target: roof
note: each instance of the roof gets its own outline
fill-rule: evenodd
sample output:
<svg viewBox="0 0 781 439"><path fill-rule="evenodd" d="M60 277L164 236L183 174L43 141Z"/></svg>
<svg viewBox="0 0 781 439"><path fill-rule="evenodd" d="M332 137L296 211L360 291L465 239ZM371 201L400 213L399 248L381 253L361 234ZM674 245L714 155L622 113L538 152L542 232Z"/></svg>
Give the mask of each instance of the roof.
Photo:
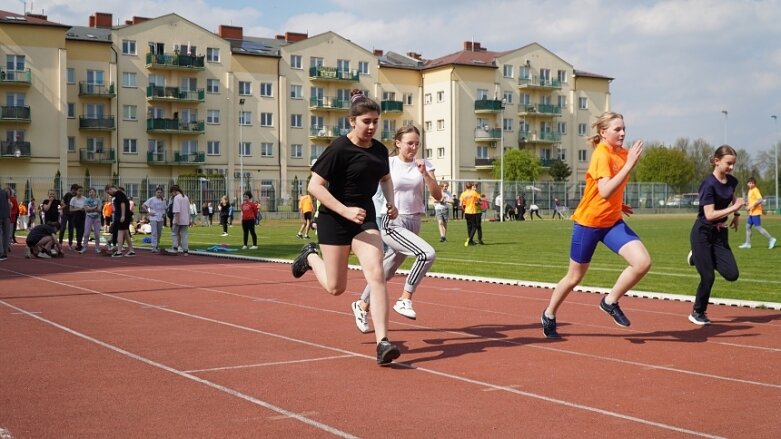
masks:
<svg viewBox="0 0 781 439"><path fill-rule="evenodd" d="M419 60L414 58L391 51L377 58L381 66L397 68L418 70L423 66L424 62L423 60Z"/></svg>
<svg viewBox="0 0 781 439"><path fill-rule="evenodd" d="M280 48L283 46L288 44L285 40L281 40L273 38L265 38L244 36L242 40L228 39L225 40L230 42L232 52L238 54L265 56L280 56Z"/></svg>
<svg viewBox="0 0 781 439"><path fill-rule="evenodd" d="M112 42L111 36L112 32L112 29L100 28L95 27L73 26L68 31L66 34L66 39L71 40L75 40L90 41L110 43Z"/></svg>
<svg viewBox="0 0 781 439"><path fill-rule="evenodd" d="M589 77L599 79L606 79L610 81L614 80L616 78L606 76L599 74L584 71L575 69L573 74L577 77Z"/></svg>
<svg viewBox="0 0 781 439"><path fill-rule="evenodd" d="M0 24L19 24L43 26L69 28L69 26L50 21L35 14L20 14L3 10L0 10Z"/></svg>
<svg viewBox="0 0 781 439"><path fill-rule="evenodd" d="M502 56L512 51L506 51L500 52L483 50L479 51L463 50L435 59L426 61L423 66L424 69L439 67L445 65L464 65L488 67L496 67L495 59Z"/></svg>

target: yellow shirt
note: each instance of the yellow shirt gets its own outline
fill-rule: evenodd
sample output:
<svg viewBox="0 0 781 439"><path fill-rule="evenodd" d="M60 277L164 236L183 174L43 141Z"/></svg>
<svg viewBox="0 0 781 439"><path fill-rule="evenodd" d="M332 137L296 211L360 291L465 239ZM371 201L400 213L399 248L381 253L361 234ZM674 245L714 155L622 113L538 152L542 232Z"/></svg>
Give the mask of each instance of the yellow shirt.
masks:
<svg viewBox="0 0 781 439"><path fill-rule="evenodd" d="M314 209L313 204L312 197L308 195L302 195L299 201L299 211L303 213L312 212Z"/></svg>
<svg viewBox="0 0 781 439"><path fill-rule="evenodd" d="M599 193L597 182L601 178L611 178L621 170L625 163L629 152L623 147L616 151L604 143L600 143L596 147L592 155L586 177L586 186L581 200L572 217L578 224L589 227L611 227L622 218L622 209L624 190L628 180L628 176L609 198L603 198Z"/></svg>
<svg viewBox="0 0 781 439"><path fill-rule="evenodd" d="M754 207L749 210L749 216L755 216L762 215L762 205L757 202L762 199L761 194L759 190L756 186L748 191L748 205L753 205L751 204L758 203Z"/></svg>
<svg viewBox="0 0 781 439"><path fill-rule="evenodd" d="M473 189L467 189L459 196L460 204L464 209L464 214L473 214L480 213L480 194Z"/></svg>

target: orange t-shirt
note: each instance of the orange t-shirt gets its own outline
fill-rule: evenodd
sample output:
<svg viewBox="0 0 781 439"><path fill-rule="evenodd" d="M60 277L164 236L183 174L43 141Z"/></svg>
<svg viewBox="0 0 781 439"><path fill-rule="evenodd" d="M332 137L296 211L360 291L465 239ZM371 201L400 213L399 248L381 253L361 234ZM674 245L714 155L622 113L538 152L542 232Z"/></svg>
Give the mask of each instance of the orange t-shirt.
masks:
<svg viewBox="0 0 781 439"><path fill-rule="evenodd" d="M479 207L480 205L480 196L478 192L473 189L467 189L460 195L459 199L462 206L465 214L475 214L480 213Z"/></svg>
<svg viewBox="0 0 781 439"><path fill-rule="evenodd" d="M104 204L102 209L102 213L104 217L111 217L113 212L113 207L112 203L109 202Z"/></svg>
<svg viewBox="0 0 781 439"><path fill-rule="evenodd" d="M578 224L589 227L611 227L622 218L622 208L624 191L628 180L628 176L609 198L605 199L599 193L597 182L601 178L611 178L619 172L625 164L629 151L623 147L616 151L604 143L600 143L596 147L592 156L586 176L586 186L581 200L572 217Z"/></svg>
<svg viewBox="0 0 781 439"><path fill-rule="evenodd" d="M756 203L753 208L749 210L749 216L755 216L762 215L762 205L758 201L762 200L762 196L757 186L748 191L748 204L750 205Z"/></svg>
<svg viewBox="0 0 781 439"><path fill-rule="evenodd" d="M299 201L299 208L300 212L304 213L311 212L314 210L312 199L312 197L308 195L302 195Z"/></svg>

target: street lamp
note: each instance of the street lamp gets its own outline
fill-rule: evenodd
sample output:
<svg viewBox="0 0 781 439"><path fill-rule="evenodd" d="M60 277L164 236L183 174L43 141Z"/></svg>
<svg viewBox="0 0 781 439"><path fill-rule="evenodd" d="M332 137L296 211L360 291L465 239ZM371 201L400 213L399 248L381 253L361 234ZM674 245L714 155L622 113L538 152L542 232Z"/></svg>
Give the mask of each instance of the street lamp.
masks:
<svg viewBox="0 0 781 439"><path fill-rule="evenodd" d="M501 113L501 123L500 146L500 215L500 222L504 222L505 213L504 210L504 143L504 118L505 108L507 100L502 98Z"/></svg>
<svg viewBox="0 0 781 439"><path fill-rule="evenodd" d="M724 116L723 136L723 144L727 144L727 125L728 111L726 110L722 110L721 112Z"/></svg>
<svg viewBox="0 0 781 439"><path fill-rule="evenodd" d="M244 192L244 183L243 160L243 116L244 118L243 106L245 102L244 98L239 99L240 109L239 121L240 129L240 142L239 147L240 169L240 190L239 199Z"/></svg>
<svg viewBox="0 0 781 439"><path fill-rule="evenodd" d="M775 212L779 214L779 200L778 202L779 194L778 166L778 139L777 122L778 118L777 115L770 115L774 122L774 135L773 144L774 148L775 178Z"/></svg>

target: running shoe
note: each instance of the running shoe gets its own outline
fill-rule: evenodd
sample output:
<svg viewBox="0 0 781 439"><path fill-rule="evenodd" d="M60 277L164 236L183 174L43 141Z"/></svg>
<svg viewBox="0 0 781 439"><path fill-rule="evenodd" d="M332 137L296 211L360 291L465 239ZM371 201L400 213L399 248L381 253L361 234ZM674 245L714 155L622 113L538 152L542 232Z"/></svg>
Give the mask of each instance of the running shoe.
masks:
<svg viewBox="0 0 781 439"><path fill-rule="evenodd" d="M557 326L555 317L553 318L548 318L543 310L541 318L542 328L543 326L543 332L546 337L552 339L559 339L562 337L558 333L556 327Z"/></svg>
<svg viewBox="0 0 781 439"><path fill-rule="evenodd" d="M606 297L603 297L599 305L600 309L601 309L612 317L617 325L624 327L630 327L630 320L626 317L620 308L618 303L610 304L608 305L606 302Z"/></svg>
<svg viewBox="0 0 781 439"><path fill-rule="evenodd" d="M351 307L355 318L355 322L358 329L361 333L367 333L369 330L369 326L367 316L368 313L361 308L360 305L361 300L360 299L357 301L352 303Z"/></svg>
<svg viewBox="0 0 781 439"><path fill-rule="evenodd" d="M258 249L258 246L254 245L249 247L250 250L254 250Z"/></svg>
<svg viewBox="0 0 781 439"><path fill-rule="evenodd" d="M132 250L124 254L125 257L133 257L137 254Z"/></svg>
<svg viewBox="0 0 781 439"><path fill-rule="evenodd" d="M387 338L383 338L377 345L377 364L381 365L386 365L391 363L392 361L400 356L400 351L398 347L390 343Z"/></svg>
<svg viewBox="0 0 781 439"><path fill-rule="evenodd" d="M53 257L51 256L45 252L40 252L37 257L40 258L46 259L50 259Z"/></svg>
<svg viewBox="0 0 781 439"><path fill-rule="evenodd" d="M746 242L745 242L738 247L741 249L751 249L751 244Z"/></svg>
<svg viewBox="0 0 781 439"><path fill-rule="evenodd" d="M243 250L245 250L249 248L245 245L240 248Z"/></svg>
<svg viewBox="0 0 781 439"><path fill-rule="evenodd" d="M303 235L301 234L303 233L297 233L296 236L298 239L304 239Z"/></svg>
<svg viewBox="0 0 781 439"><path fill-rule="evenodd" d="M317 254L317 244L311 242L304 245L301 250L299 255L295 259L292 265L292 273L295 278L299 278L304 275L306 271L307 271L311 268L308 262L307 257L311 254Z"/></svg>
<svg viewBox="0 0 781 439"><path fill-rule="evenodd" d="M771 238L771 240L769 242L768 249L773 249L775 246L777 241L776 238Z"/></svg>
<svg viewBox="0 0 781 439"><path fill-rule="evenodd" d="M116 258L125 256L119 251L116 252L111 255L111 256Z"/></svg>
<svg viewBox="0 0 781 439"><path fill-rule="evenodd" d="M229 236L228 233L222 233L221 236L224 237Z"/></svg>
<svg viewBox="0 0 781 439"><path fill-rule="evenodd" d="M415 320L416 318L416 313L413 308L411 299L398 299L393 307L394 311L401 315L410 319Z"/></svg>
<svg viewBox="0 0 781 439"><path fill-rule="evenodd" d="M711 320L707 317L705 313L701 313L694 311L688 316L689 321L697 325L702 326L712 324Z"/></svg>

